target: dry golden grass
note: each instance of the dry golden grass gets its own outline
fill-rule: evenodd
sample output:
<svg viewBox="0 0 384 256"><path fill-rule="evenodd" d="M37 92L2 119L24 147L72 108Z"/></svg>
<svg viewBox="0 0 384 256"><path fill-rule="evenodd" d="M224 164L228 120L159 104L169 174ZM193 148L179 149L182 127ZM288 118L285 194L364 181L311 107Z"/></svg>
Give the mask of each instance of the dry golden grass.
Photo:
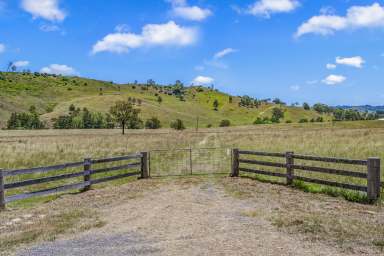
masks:
<svg viewBox="0 0 384 256"><path fill-rule="evenodd" d="M384 122L376 121L356 122L312 124L296 125L298 124L266 125L217 129L187 130L182 132L166 129L150 131L140 130L129 131L125 136L121 135L119 130L52 130L30 131L0 131L0 168L6 169L27 168L57 164L74 161L80 161L86 157L98 158L111 156L124 155L134 152L158 149L193 148L204 148L211 147L248 149L271 152L280 152L293 151L300 154L358 159L366 159L370 157L380 157L384 160ZM366 181L344 177L310 173L311 177L316 178L335 179L340 182L366 185ZM164 174L169 166L170 173L177 161L170 159L156 159ZM296 184L304 189L313 192L325 192L338 195L337 191L307 187L302 184ZM344 165L331 165L316 163L317 165L344 168L356 171L367 171L362 167L352 167ZM228 167L223 172L229 170L230 155L225 159L206 159L210 161L228 163ZM346 194L347 199L359 201L361 196ZM285 172L283 169L269 168L262 169ZM222 154L210 154L214 158L220 158ZM183 162L185 168L189 169L188 160ZM34 188L42 189L45 185L39 185ZM309 174L297 171L300 176ZM24 178L32 178L41 176L32 175ZM261 158L261 160L273 160L270 158ZM200 167L204 167L204 163L199 163ZM196 155L194 161L201 157ZM44 201L45 197L36 200ZM275 160L284 161L284 159L272 159ZM211 165L207 164L207 168L211 168ZM153 166L157 165L153 162Z"/></svg>

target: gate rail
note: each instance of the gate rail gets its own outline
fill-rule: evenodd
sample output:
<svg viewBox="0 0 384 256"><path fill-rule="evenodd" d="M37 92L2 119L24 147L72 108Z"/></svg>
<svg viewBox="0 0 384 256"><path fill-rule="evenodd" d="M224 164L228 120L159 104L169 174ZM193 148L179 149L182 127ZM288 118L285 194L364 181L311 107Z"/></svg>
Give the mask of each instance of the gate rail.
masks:
<svg viewBox="0 0 384 256"><path fill-rule="evenodd" d="M86 191L90 189L92 185L133 176L141 175L141 178L149 178L147 160L148 162L148 152L142 152L123 156L99 159L93 159L87 158L80 162L75 162L43 167L32 168L28 169L8 170L8 171L0 169L0 210L5 208L6 204L18 200L26 199L32 197L52 194L70 190L80 189ZM19 193L8 196L4 195L6 191L11 189L20 188L33 185L49 183L55 181L67 180L77 177L83 177L83 181L75 183L58 186L52 188L39 190L31 192ZM62 171L68 168L74 168L83 166L83 171L61 174L56 174L52 176L30 179L9 183L5 183L5 177L12 177L23 178L23 175L49 173L55 171ZM127 161L128 160L138 160L132 163L122 164L112 167L94 168L93 167L98 164ZM108 174L115 171L131 170L132 169L139 169L133 172L127 172L116 174L112 174L112 176L106 176L99 178L92 178L92 175L97 174Z"/></svg>
<svg viewBox="0 0 384 256"><path fill-rule="evenodd" d="M231 174L232 177L238 177L240 172L244 172L277 177L286 178L286 185L292 185L295 180L312 183L359 191L366 192L369 201L375 201L380 197L381 191L381 187L380 158L369 158L366 160L359 160L339 158L322 157L294 154L294 152L278 153L262 152L233 149L232 171ZM295 170L299 170L309 172L328 174L340 176L351 177L359 179L363 179L367 181L367 186L357 185L306 177L295 175ZM315 166L301 165L295 164L295 159L301 160L321 162L362 166L366 167L367 172L360 172L331 168L327 168ZM278 158L284 158L286 162L263 161L240 158L245 155L252 156L258 156ZM242 164L273 167L286 169L285 173L262 170L253 168L243 167Z"/></svg>

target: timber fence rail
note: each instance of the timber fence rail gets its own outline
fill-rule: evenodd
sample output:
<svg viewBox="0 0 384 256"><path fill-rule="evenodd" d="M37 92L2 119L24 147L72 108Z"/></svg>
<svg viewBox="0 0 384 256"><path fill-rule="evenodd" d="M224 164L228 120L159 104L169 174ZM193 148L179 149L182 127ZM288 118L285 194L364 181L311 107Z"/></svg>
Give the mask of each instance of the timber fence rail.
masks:
<svg viewBox="0 0 384 256"><path fill-rule="evenodd" d="M64 163L64 164L26 169L10 170L4 170L0 169L0 210L5 208L6 204L15 201L37 196L41 196L53 194L71 190L75 190L79 189L83 191L89 190L93 184L97 184L133 176L139 176L144 179L149 177L148 168L148 152L142 152L123 156L99 159L95 159L87 158L80 162ZM73 179L79 177L83 177L83 181L62 185L47 189L42 189L30 192L19 193L6 196L6 190L23 188L29 186ZM41 174L55 172L53 176L25 179L22 176L29 175ZM82 166L84 170L67 173L59 173L67 168L77 168ZM105 164L107 163L120 163L116 166L95 168L99 164ZM6 183L6 177L18 178L17 181ZM133 162L121 164L122 161L133 161ZM102 174L102 177L92 177L98 174ZM132 170L136 171L125 172L125 170ZM121 171L117 174L112 173L117 171Z"/></svg>
<svg viewBox="0 0 384 256"><path fill-rule="evenodd" d="M238 177L241 172L252 173L262 175L286 178L286 185L292 185L295 180L305 182L352 190L366 192L368 200L373 202L380 198L382 182L381 184L380 162L380 158L369 158L366 160L356 160L340 158L321 157L295 154L294 152L278 153L262 152L233 149L232 168L231 177ZM348 177L361 180L366 181L367 186L339 182L309 177L304 177L304 175L295 175L295 169L307 173L319 173L329 175L334 175ZM295 164L295 159L299 160L338 164L354 166L364 166L366 171L362 172L352 171L333 168L327 168L304 164ZM262 161L248 158L256 156L275 158L284 160L279 162L271 161ZM282 172L265 170L253 166L273 167L284 170ZM242 156L248 156L247 159Z"/></svg>

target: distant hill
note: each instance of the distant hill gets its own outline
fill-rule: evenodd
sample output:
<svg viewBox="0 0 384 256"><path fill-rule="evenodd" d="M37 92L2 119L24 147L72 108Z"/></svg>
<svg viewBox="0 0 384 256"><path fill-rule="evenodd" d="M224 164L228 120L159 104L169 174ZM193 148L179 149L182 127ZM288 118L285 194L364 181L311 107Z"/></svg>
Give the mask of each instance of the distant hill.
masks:
<svg viewBox="0 0 384 256"><path fill-rule="evenodd" d="M42 119L49 123L54 118L68 113L68 109L71 104L81 108L86 107L91 111L108 112L111 106L118 100L126 100L130 97L140 101L141 117L144 120L153 116L159 118L164 128L169 126L170 122L175 119L182 119L187 127L195 127L197 118L199 119L199 126L204 127L211 125L216 128L222 119L229 119L232 125L248 125L253 123L257 117L271 117L273 108L281 105L265 103L256 108L240 107L239 103L242 97L237 97L204 87L184 87L182 98L176 96L166 87L157 85L153 86L134 84L114 84L109 82L77 77L69 77L46 75L35 73L10 73L0 72L0 126L4 127L11 113L16 112L28 111L31 105L35 106ZM284 122L288 121L297 122L301 119L310 119L322 116L312 110L305 110L300 107L281 106L285 112ZM216 99L219 104L217 111L213 109L213 103ZM157 102L160 95L162 102ZM330 116L323 116L328 121Z"/></svg>
<svg viewBox="0 0 384 256"><path fill-rule="evenodd" d="M348 109L354 109L363 112L371 112L384 111L384 106L373 106L369 105L351 106L343 105L341 106L337 106L337 108Z"/></svg>

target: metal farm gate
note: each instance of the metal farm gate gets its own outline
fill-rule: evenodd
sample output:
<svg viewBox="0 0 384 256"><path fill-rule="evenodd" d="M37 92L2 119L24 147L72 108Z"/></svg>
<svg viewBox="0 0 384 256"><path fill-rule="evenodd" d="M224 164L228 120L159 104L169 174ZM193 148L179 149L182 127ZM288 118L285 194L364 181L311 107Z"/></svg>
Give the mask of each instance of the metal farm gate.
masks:
<svg viewBox="0 0 384 256"><path fill-rule="evenodd" d="M232 152L230 148L198 148L194 149L190 148L185 149L155 150L149 152L148 160L150 176L154 177L167 176L199 175L220 174L227 174L231 172Z"/></svg>

